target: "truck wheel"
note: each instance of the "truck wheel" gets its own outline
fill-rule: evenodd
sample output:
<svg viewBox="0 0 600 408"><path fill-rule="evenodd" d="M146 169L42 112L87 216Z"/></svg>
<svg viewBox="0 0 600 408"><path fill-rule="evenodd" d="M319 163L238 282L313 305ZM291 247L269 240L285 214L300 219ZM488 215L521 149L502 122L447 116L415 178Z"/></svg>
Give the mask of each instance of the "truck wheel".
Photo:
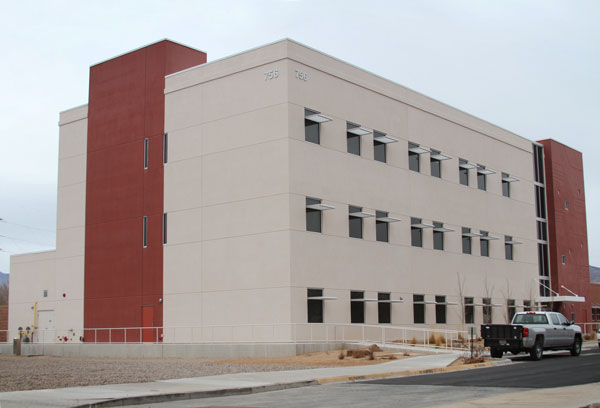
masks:
<svg viewBox="0 0 600 408"><path fill-rule="evenodd" d="M582 341L580 337L575 337L573 344L570 350L570 354L573 356L579 356L581 352L581 349Z"/></svg>
<svg viewBox="0 0 600 408"><path fill-rule="evenodd" d="M503 351L499 349L495 348L491 348L490 351L491 357L494 358L502 358L503 354Z"/></svg>
<svg viewBox="0 0 600 408"><path fill-rule="evenodd" d="M541 359L543 355L543 346L542 341L544 341L540 339L536 339L536 341L533 347L530 351L530 356L532 360L537 361L541 360Z"/></svg>

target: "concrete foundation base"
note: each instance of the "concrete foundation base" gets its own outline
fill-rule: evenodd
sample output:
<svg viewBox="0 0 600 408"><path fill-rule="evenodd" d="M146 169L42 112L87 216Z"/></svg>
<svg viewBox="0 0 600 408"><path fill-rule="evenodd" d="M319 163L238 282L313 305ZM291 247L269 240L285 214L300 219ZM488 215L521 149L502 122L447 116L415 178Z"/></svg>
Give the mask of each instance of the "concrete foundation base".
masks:
<svg viewBox="0 0 600 408"><path fill-rule="evenodd" d="M70 344L31 344L23 343L21 351L23 356L38 355L73 357L99 357L154 358L193 358L226 359L266 357L279 357L292 356L312 352L334 350L343 348L350 349L360 346L343 343L223 343L201 344L88 344L84 343ZM0 354L13 354L12 344L0 344Z"/></svg>

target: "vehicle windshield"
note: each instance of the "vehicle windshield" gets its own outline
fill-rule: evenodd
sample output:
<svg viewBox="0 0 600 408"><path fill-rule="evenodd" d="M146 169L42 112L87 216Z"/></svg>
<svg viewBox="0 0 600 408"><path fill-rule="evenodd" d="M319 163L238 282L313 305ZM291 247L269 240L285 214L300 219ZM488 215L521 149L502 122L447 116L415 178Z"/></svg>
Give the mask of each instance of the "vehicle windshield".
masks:
<svg viewBox="0 0 600 408"><path fill-rule="evenodd" d="M546 315L542 314L519 314L514 317L513 324L549 324Z"/></svg>

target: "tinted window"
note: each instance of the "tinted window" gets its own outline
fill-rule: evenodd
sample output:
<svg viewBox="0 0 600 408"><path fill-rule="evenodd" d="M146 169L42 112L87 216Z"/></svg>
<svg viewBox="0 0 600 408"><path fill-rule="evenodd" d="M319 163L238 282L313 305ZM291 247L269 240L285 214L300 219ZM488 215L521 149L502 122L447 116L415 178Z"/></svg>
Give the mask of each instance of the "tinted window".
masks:
<svg viewBox="0 0 600 408"><path fill-rule="evenodd" d="M441 161L433 158L430 158L431 175L434 177L441 178ZM438 154L441 152L433 150L432 149L431 154L432 155Z"/></svg>
<svg viewBox="0 0 600 408"><path fill-rule="evenodd" d="M552 320L552 324L556 325L560 325L560 322L558 316L555 314L550 314L551 320Z"/></svg>
<svg viewBox="0 0 600 408"><path fill-rule="evenodd" d="M352 291L351 293L351 323L357 323L361 324L364 323L364 303L362 300L364 297L364 292L360 291ZM358 299L354 302L352 299Z"/></svg>
<svg viewBox="0 0 600 408"><path fill-rule="evenodd" d="M425 314L424 295L413 295L413 316L415 324L425 324Z"/></svg>
<svg viewBox="0 0 600 408"><path fill-rule="evenodd" d="M486 175L484 174L479 174L478 172L477 179L478 185L478 189L486 191Z"/></svg>
<svg viewBox="0 0 600 408"><path fill-rule="evenodd" d="M411 227L411 245L415 247L422 247L422 229L417 227ZM421 219L415 218L411 218L411 224L417 224L421 223Z"/></svg>
<svg viewBox="0 0 600 408"><path fill-rule="evenodd" d="M348 153L354 154L360 156L360 136L352 133L347 132L347 149Z"/></svg>
<svg viewBox="0 0 600 408"><path fill-rule="evenodd" d="M321 217L321 211L314 209L306 208L306 227L307 231L316 232L322 232L321 229L322 220ZM321 200L309 198L306 198L306 205L320 204Z"/></svg>
<svg viewBox="0 0 600 408"><path fill-rule="evenodd" d="M439 250L444 250L444 233L440 231L435 231L434 229L433 234L433 239L434 249ZM442 228L444 224L437 222L433 222L435 228Z"/></svg>
<svg viewBox="0 0 600 408"><path fill-rule="evenodd" d="M480 255L483 256L489 257L489 242L488 240L484 238L480 238ZM488 236L488 232L484 231L480 231L480 234L484 236L482 237L486 237Z"/></svg>
<svg viewBox="0 0 600 408"><path fill-rule="evenodd" d="M504 180L502 180L502 192L503 196L508 197L510 197L510 183ZM510 176L506 173L502 173L502 178L508 177Z"/></svg>
<svg viewBox="0 0 600 408"><path fill-rule="evenodd" d="M380 221L376 221L376 240L382 242L388 242L389 237L388 236L388 223L386 222ZM380 218L387 217L388 213L386 212L376 211L376 218Z"/></svg>
<svg viewBox="0 0 600 408"><path fill-rule="evenodd" d="M464 169L459 166L459 174L460 184L467 186L469 185L469 174L468 169ZM460 159L459 160L459 165L462 164L466 164L468 160Z"/></svg>
<svg viewBox="0 0 600 408"><path fill-rule="evenodd" d="M474 323L474 313L473 298L471 297L467 297L464 299L465 303L465 323Z"/></svg>
<svg viewBox="0 0 600 408"><path fill-rule="evenodd" d="M470 254L472 253L471 248L471 237L467 236L462 236L462 252L465 254ZM472 229L463 227L462 230L462 234L470 233Z"/></svg>
<svg viewBox="0 0 600 408"><path fill-rule="evenodd" d="M355 238L362 238L362 218L349 215L349 236ZM362 207L349 206L349 214L360 212L362 211Z"/></svg>
<svg viewBox="0 0 600 408"><path fill-rule="evenodd" d="M548 324L548 321L545 314L519 314L514 317L512 324Z"/></svg>
<svg viewBox="0 0 600 408"><path fill-rule="evenodd" d="M492 322L492 312L491 299L489 298L483 298L483 323L486 324L491 324Z"/></svg>
<svg viewBox="0 0 600 408"><path fill-rule="evenodd" d="M320 130L319 123L315 122L305 119L305 140L312 143L319 144L320 144Z"/></svg>
<svg viewBox="0 0 600 408"><path fill-rule="evenodd" d="M445 324L446 322L446 304L445 296L437 296L435 297L436 305L436 323L439 324Z"/></svg>
<svg viewBox="0 0 600 408"><path fill-rule="evenodd" d="M308 323L323 323L323 300L319 299L307 299L308 317ZM307 297L319 297L323 296L323 289L307 289Z"/></svg>
<svg viewBox="0 0 600 408"><path fill-rule="evenodd" d="M387 324L391 323L391 305L389 301L391 297L390 298L390 293L383 293L379 292L378 295L378 320L380 324Z"/></svg>
<svg viewBox="0 0 600 408"><path fill-rule="evenodd" d="M374 160L386 163L386 144L378 141L374 139ZM377 132L374 132L374 136L376 136L381 133Z"/></svg>

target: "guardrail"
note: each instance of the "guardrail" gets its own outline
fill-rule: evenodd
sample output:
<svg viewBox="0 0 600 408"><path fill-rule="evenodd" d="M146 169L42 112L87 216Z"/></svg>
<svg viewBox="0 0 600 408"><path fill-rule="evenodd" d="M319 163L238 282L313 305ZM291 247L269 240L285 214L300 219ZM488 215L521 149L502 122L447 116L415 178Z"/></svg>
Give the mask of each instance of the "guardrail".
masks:
<svg viewBox="0 0 600 408"><path fill-rule="evenodd" d="M211 343L283 343L346 342L388 344L421 346L444 349L462 349L469 346L468 331L402 326L354 324L333 324L307 323L305 324L257 324L165 327L92 328L60 330L38 330L32 333L21 335L25 343L79 343L82 339L85 343L108 344L143 343L184 344ZM10 342L20 334L16 331L0 331L0 341Z"/></svg>

